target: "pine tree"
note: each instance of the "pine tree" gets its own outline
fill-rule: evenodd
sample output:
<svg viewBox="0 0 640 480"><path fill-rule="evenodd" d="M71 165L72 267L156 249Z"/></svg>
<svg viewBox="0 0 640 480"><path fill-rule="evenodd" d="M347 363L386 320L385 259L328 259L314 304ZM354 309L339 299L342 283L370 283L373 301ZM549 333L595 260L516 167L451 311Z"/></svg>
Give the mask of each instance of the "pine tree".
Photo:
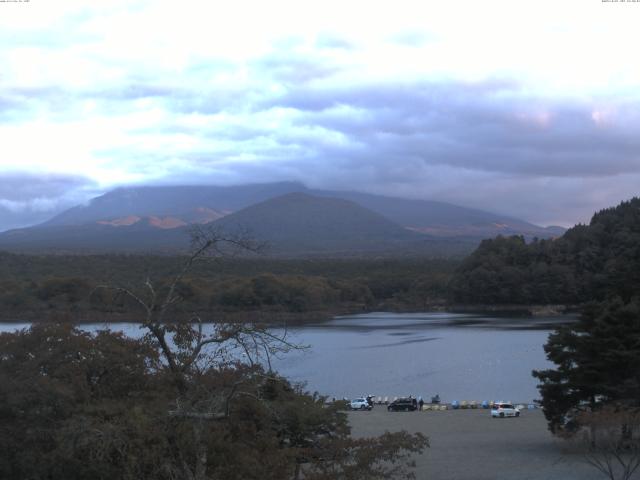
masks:
<svg viewBox="0 0 640 480"><path fill-rule="evenodd" d="M570 429L577 414L582 411L594 411L605 405L614 405L627 407L640 407L640 299L636 298L627 303L617 298L600 304L592 304L586 308L578 322L561 328L551 335L545 347L547 358L558 366L554 369L534 371L533 375L541 381L539 388L542 398L541 402L551 431L557 433Z"/></svg>

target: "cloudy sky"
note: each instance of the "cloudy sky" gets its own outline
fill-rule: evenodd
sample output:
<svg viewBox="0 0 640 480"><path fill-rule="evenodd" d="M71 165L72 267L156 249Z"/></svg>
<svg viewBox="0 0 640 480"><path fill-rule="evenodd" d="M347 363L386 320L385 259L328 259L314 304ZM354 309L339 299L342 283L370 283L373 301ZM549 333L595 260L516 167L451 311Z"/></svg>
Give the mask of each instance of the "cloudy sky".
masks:
<svg viewBox="0 0 640 480"><path fill-rule="evenodd" d="M640 62L636 61L640 40L640 2L586 0L362 2L350 1L160 1L8 0L0 1L0 229L31 223L118 186L137 184L230 184L295 179L315 188L350 189L407 197L435 199L517 216L541 225L570 225L588 220L592 212L640 193Z"/></svg>

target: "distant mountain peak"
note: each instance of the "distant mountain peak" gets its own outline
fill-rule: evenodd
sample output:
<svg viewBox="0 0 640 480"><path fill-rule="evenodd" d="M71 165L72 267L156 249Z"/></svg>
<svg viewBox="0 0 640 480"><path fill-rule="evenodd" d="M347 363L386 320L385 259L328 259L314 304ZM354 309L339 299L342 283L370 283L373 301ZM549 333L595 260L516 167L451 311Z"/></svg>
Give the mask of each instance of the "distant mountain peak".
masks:
<svg viewBox="0 0 640 480"><path fill-rule="evenodd" d="M547 238L560 235L564 230L556 227L544 228L515 218L437 201L397 198L350 191L311 190L297 181L233 186L208 186L202 185L122 187L105 193L85 205L72 208L37 226L0 235L0 247L12 249L49 249L55 237L55 248L71 250L81 245L84 249L119 249L140 250L162 244L163 252L172 247L185 248L185 225L215 223L227 226L244 222L267 240L282 244L280 250L303 251L306 247L311 251L372 251L380 247L402 252L414 248L416 242L428 242L436 238L441 242L462 242L471 249L482 239L503 235L522 235L528 238Z"/></svg>
<svg viewBox="0 0 640 480"><path fill-rule="evenodd" d="M291 254L333 252L364 252L388 250L421 242L424 237L409 231L381 215L351 201L339 198L312 195L306 192L292 192L258 203L222 218L215 223L222 228L231 231L238 229L242 231L248 230L253 236L268 243L274 252Z"/></svg>

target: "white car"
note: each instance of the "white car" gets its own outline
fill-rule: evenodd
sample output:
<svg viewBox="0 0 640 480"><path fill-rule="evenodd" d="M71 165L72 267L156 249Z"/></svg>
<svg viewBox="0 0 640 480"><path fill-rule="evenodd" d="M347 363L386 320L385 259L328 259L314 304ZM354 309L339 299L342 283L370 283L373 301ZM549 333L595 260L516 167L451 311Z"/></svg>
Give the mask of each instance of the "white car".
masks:
<svg viewBox="0 0 640 480"><path fill-rule="evenodd" d="M370 410L373 408L365 398L356 398L350 402L350 406L351 410Z"/></svg>
<svg viewBox="0 0 640 480"><path fill-rule="evenodd" d="M513 405L509 403L501 402L496 402L492 408L491 413L492 417L496 418L513 417L520 417L520 410Z"/></svg>

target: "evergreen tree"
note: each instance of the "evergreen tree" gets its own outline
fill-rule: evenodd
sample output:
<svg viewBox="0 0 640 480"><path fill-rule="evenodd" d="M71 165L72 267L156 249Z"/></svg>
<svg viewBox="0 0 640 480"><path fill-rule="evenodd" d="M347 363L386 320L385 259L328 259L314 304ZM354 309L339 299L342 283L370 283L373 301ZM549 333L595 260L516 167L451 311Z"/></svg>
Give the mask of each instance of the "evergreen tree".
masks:
<svg viewBox="0 0 640 480"><path fill-rule="evenodd" d="M640 198L634 198L615 207L603 210L594 215L589 225L577 225L555 240L534 240L528 243L521 236L503 237L483 241L476 251L460 265L450 283L451 297L455 303L486 304L581 304L592 300L601 301L618 295L627 303L637 293L640 286Z"/></svg>
<svg viewBox="0 0 640 480"><path fill-rule="evenodd" d="M626 304L620 297L600 304L592 304L587 307L578 322L561 328L551 335L545 347L548 359L558 366L554 369L534 371L533 375L541 381L539 388L542 398L542 404L551 432L559 433L575 424L574 420L579 412L596 410L606 405L630 407L640 407L640 299L635 298Z"/></svg>

